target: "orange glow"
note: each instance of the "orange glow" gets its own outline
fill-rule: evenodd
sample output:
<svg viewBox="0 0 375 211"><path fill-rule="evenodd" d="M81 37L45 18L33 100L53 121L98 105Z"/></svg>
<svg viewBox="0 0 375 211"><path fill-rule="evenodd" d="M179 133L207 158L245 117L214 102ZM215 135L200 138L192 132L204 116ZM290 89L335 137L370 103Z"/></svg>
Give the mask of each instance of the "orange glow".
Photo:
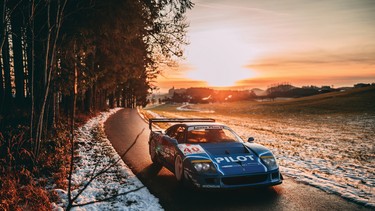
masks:
<svg viewBox="0 0 375 211"><path fill-rule="evenodd" d="M240 37L234 31L228 30L214 30L201 32L191 37L191 42L195 42L194 46L199 46L198 50L194 51L194 54L188 55L189 62L193 64L192 70L187 73L187 77L196 80L200 80L207 81L209 86L221 87L234 86L236 82L245 78L253 77L255 74L250 70L245 67L252 55L241 41Z"/></svg>
<svg viewBox="0 0 375 211"><path fill-rule="evenodd" d="M375 83L375 31L373 13L375 9L375 4L359 1L341 0L339 5L334 1L312 1L308 0L294 1L287 0L282 2L276 0L266 1L253 1L227 0L213 1L199 0L193 10L188 13L190 24L188 35L191 44L185 50L186 61L180 63L180 68L178 72L165 69L165 77L159 77L157 85L164 91L170 88L207 87L238 89L260 88L264 89L275 83L287 82L297 86L310 85L351 86L356 83Z"/></svg>

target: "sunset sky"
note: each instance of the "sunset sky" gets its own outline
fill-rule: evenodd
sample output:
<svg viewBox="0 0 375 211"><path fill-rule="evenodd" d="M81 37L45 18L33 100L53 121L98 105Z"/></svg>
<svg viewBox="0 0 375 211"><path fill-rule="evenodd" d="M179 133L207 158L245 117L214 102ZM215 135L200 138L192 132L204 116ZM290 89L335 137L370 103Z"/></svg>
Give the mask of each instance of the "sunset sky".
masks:
<svg viewBox="0 0 375 211"><path fill-rule="evenodd" d="M310 85L318 85L351 86L356 83L363 82L370 83L375 81L375 0L282 0L197 0L194 7L187 15L187 19L190 24L187 36L191 44L185 47L185 60L180 61L178 70L164 70L163 76L159 77L156 84L162 93L173 87L180 88L209 86L214 87L225 87L242 89L247 88L264 88L275 83L288 82L295 86Z"/></svg>

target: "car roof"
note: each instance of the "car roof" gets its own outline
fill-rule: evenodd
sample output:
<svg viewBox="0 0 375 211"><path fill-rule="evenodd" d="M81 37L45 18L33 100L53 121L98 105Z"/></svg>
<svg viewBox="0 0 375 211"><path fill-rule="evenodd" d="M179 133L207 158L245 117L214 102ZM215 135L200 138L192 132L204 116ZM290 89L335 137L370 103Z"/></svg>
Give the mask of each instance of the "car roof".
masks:
<svg viewBox="0 0 375 211"><path fill-rule="evenodd" d="M227 126L225 125L220 123L214 122L216 123L199 122L191 122L187 123L180 123L177 125L184 125L188 127L193 126Z"/></svg>

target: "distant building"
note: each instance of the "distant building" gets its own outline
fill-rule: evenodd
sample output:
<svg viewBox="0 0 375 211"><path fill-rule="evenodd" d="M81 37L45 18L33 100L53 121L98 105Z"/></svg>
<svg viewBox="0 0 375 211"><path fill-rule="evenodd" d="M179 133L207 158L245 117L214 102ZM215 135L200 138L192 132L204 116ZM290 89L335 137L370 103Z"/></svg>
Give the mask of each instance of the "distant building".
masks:
<svg viewBox="0 0 375 211"><path fill-rule="evenodd" d="M173 96L174 92L175 92L175 88L173 86L170 90L169 88L168 94L169 96Z"/></svg>
<svg viewBox="0 0 375 211"><path fill-rule="evenodd" d="M175 89L175 87L171 87L173 88L169 89L168 94L169 96L173 96L175 93L178 94L182 94L186 92L186 89L182 88L178 89Z"/></svg>

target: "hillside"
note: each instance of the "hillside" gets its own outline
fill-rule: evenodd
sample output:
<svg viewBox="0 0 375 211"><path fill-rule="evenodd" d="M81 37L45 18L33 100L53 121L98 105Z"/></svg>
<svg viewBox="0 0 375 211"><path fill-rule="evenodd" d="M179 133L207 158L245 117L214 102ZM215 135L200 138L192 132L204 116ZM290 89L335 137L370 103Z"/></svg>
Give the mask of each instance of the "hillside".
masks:
<svg viewBox="0 0 375 211"><path fill-rule="evenodd" d="M348 113L357 114L375 114L375 89L374 85L369 87L361 88L354 88L346 91L338 92L334 92L317 95L306 97L280 101L269 101L265 102L247 101L227 102L223 103L203 104L194 104L190 105L191 111L198 110L211 113L214 112L218 114L229 115L237 115L241 116L254 115L268 115L303 114L350 114ZM178 111L175 109L181 105L179 104L166 104L154 108L153 110L160 111L187 112L185 111Z"/></svg>
<svg viewBox="0 0 375 211"><path fill-rule="evenodd" d="M291 111L309 113L371 113L375 113L375 86L369 86L371 87L360 88L356 88L349 90L341 92L334 92L311 96L302 98L298 98L286 101L266 102L259 104L269 107L282 111Z"/></svg>

